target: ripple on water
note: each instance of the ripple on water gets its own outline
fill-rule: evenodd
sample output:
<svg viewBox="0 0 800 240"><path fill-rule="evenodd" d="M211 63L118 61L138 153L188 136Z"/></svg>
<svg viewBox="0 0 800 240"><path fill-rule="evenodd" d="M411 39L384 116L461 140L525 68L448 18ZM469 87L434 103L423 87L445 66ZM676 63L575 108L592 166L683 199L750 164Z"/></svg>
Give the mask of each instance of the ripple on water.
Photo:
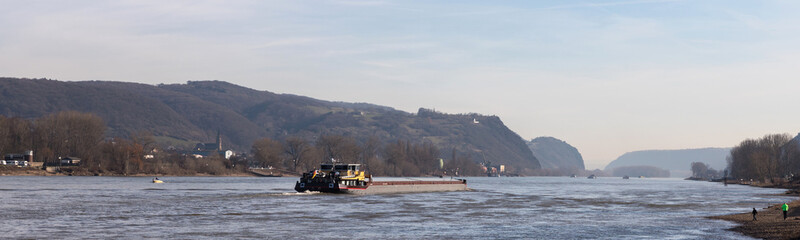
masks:
<svg viewBox="0 0 800 240"><path fill-rule="evenodd" d="M326 238L326 234L316 235L319 229L336 230L332 238L379 239L482 239L512 238L523 239L667 239L671 238L708 239L717 236L732 236L725 229L732 225L728 222L705 219L701 216L748 210L750 206L785 200L782 196L769 195L783 191L732 186L727 188L715 183L696 183L677 180L645 180L624 182L601 178L593 181L563 178L469 178L471 191L460 192L355 196L290 191L296 178L176 178L168 185L155 186L142 184L142 178L51 178L10 179L0 192L0 199L25 203L0 205L0 210L5 216L0 222L11 238L125 238ZM724 195L727 201L717 204L713 199ZM92 226L73 232L74 226ZM65 181L70 181L64 189L56 188ZM24 181L25 185L12 185Z"/></svg>

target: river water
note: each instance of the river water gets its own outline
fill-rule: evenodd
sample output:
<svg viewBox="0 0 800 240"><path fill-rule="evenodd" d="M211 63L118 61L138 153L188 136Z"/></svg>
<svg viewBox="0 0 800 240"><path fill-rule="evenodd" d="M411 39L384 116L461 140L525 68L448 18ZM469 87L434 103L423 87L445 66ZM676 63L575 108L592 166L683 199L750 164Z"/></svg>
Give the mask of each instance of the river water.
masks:
<svg viewBox="0 0 800 240"><path fill-rule="evenodd" d="M149 177L68 177L2 176L0 187L0 238L133 239L151 238L172 239L222 238L227 239L445 239L750 239L726 230L734 225L728 222L703 218L703 216L747 212L753 207L759 208L794 199L779 195L782 190L673 179L569 178L561 177L489 178L468 178L468 186L473 191L358 196L293 192L295 178L217 177L163 177L165 184L152 184Z"/></svg>

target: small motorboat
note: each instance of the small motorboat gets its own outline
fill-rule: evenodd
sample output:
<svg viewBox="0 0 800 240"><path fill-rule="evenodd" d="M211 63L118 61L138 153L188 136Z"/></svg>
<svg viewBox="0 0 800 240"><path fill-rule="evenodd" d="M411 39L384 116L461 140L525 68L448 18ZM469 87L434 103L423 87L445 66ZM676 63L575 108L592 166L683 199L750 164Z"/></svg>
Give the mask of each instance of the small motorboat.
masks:
<svg viewBox="0 0 800 240"><path fill-rule="evenodd" d="M589 179L596 179L597 178L596 175L593 174L587 177Z"/></svg>
<svg viewBox="0 0 800 240"><path fill-rule="evenodd" d="M152 183L164 183L164 181L162 180L160 180L156 178L155 177L152 181Z"/></svg>
<svg viewBox="0 0 800 240"><path fill-rule="evenodd" d="M626 175L622 178L625 179L629 179L630 177Z"/></svg>

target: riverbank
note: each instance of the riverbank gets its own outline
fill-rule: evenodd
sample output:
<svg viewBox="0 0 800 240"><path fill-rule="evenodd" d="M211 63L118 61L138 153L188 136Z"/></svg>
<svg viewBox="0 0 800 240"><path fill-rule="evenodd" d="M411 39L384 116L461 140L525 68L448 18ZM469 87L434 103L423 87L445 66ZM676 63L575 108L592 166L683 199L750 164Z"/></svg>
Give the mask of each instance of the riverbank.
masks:
<svg viewBox="0 0 800 240"><path fill-rule="evenodd" d="M788 203L789 207L788 219L784 220L781 208L782 203L773 205L766 208L757 208L757 221L753 221L752 211L744 213L707 217L711 219L725 220L737 223L740 225L728 230L740 233L746 236L763 239L800 239L800 200L796 200ZM751 185L756 187L783 188L790 188L785 194L798 197L796 185L787 186L763 185Z"/></svg>
<svg viewBox="0 0 800 240"><path fill-rule="evenodd" d="M758 209L757 220L753 222L752 213L745 213L708 217L711 219L717 219L730 221L738 223L740 225L728 230L740 233L747 236L764 239L796 239L800 238L800 199L792 202L788 203L790 207L789 216L785 221L783 218L783 214L780 208L782 204L773 205L762 209Z"/></svg>
<svg viewBox="0 0 800 240"><path fill-rule="evenodd" d="M189 174L156 174L148 173L126 174L128 175L111 173L105 174L100 174L92 173L83 169L78 168L67 171L53 172L49 172L42 169L27 167L5 166L0 166L0 176L116 176L123 177L121 176L134 177L151 177L156 176L160 177L179 176L187 176L210 177L216 176L229 177L260 177L264 175L251 172L240 172L232 171L228 173L218 174L199 173Z"/></svg>
<svg viewBox="0 0 800 240"><path fill-rule="evenodd" d="M56 174L49 173L41 169L29 167L4 166L0 166L0 176L56 176Z"/></svg>

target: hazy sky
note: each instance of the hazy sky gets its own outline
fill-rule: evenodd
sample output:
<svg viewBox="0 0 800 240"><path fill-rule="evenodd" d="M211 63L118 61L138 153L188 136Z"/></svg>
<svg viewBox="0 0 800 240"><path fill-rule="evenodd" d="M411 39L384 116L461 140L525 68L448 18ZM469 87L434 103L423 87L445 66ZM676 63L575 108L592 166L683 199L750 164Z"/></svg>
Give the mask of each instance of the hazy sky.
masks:
<svg viewBox="0 0 800 240"><path fill-rule="evenodd" d="M221 80L260 90L303 95L326 100L375 103L411 112L423 107L449 113L478 113L498 116L514 131L526 139L547 135L559 138L580 149L588 168L600 168L626 151L712 147L732 147L746 138L757 138L769 133L797 133L800 129L800 113L797 93L800 88L800 1L650 1L646 0L612 1L195 1L0 1L0 76L81 80L107 80L149 83L184 83L188 80Z"/></svg>

